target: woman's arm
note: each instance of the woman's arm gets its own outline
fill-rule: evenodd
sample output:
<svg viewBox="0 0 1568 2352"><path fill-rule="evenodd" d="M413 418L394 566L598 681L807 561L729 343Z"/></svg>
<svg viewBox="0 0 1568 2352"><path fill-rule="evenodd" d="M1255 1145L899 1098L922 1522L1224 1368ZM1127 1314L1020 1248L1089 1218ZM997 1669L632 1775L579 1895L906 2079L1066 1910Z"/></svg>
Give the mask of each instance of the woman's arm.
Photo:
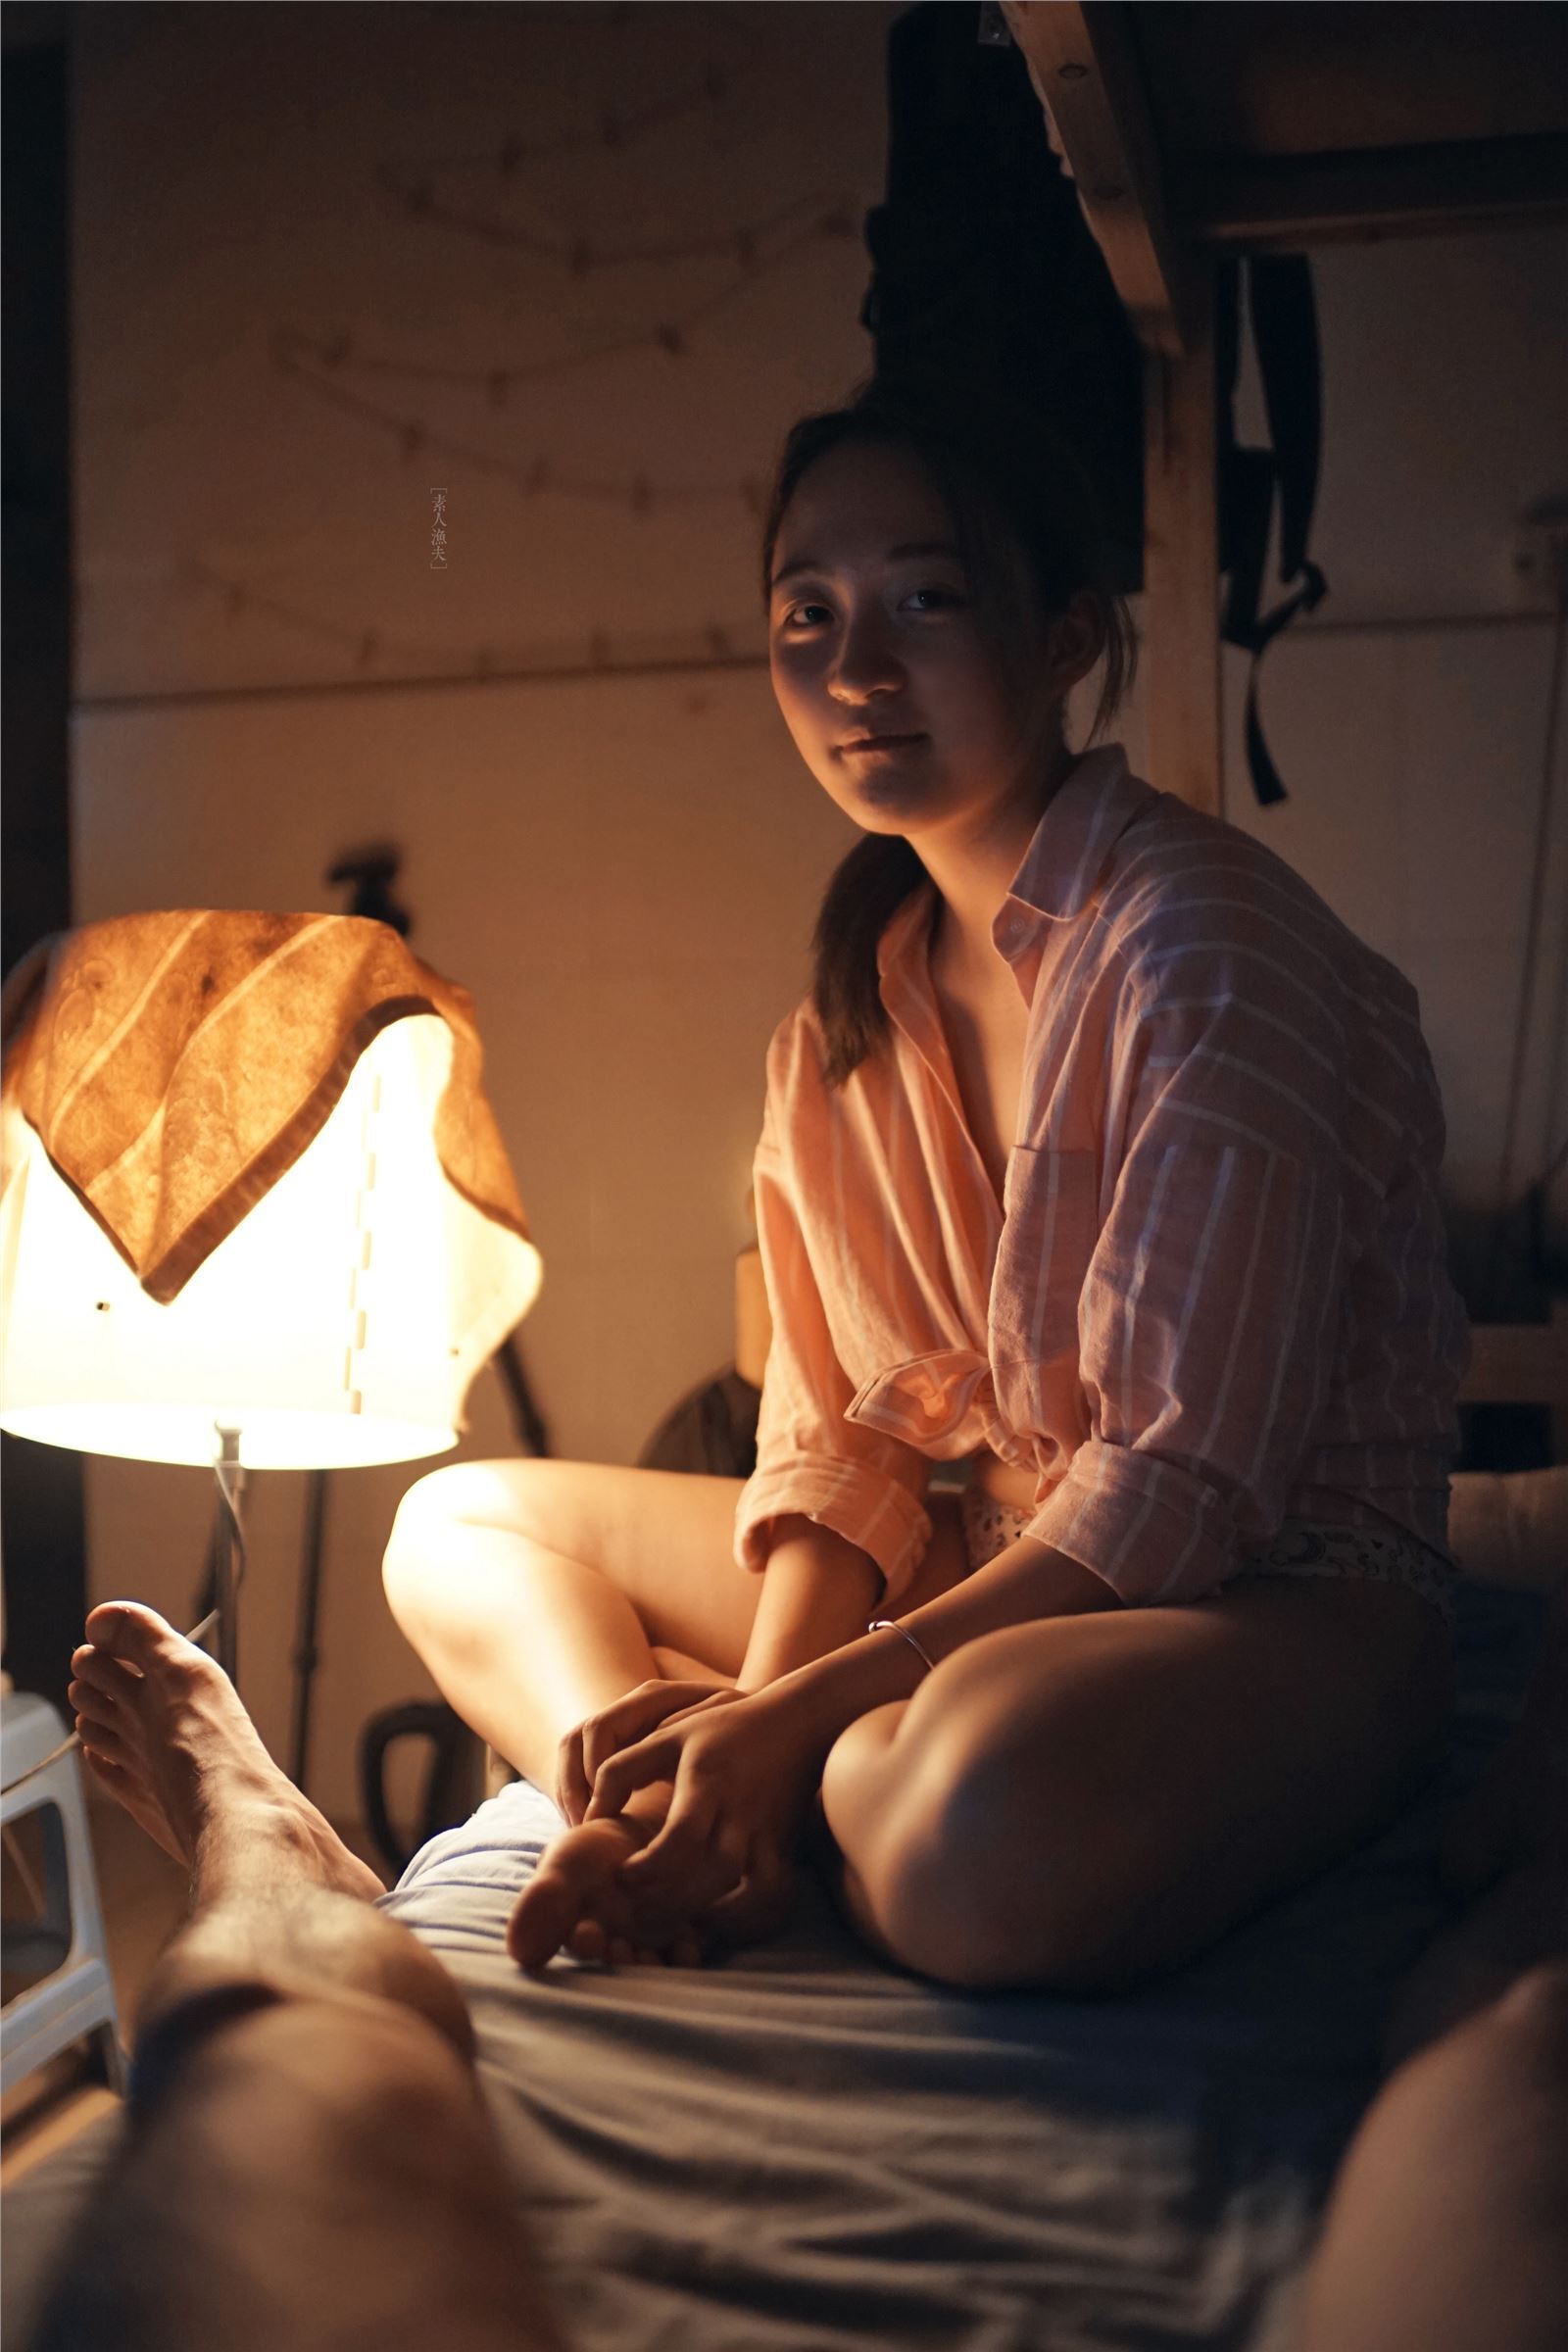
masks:
<svg viewBox="0 0 1568 2352"><path fill-rule="evenodd" d="M694 1708L604 1760L593 1779L588 1818L618 1813L649 1781L674 1781L674 1793L665 1827L626 1868L628 1878L677 1877L716 1835L740 1876L743 1858L759 1841L778 1854L791 1850L833 1741L855 1719L880 1705L909 1697L926 1671L914 1649L891 1626L799 1666L762 1687ZM991 1631L1040 1618L1121 1606L1108 1585L1069 1557L1022 1537L957 1587L900 1619L934 1662Z"/></svg>
<svg viewBox="0 0 1568 2352"><path fill-rule="evenodd" d="M1073 1559L1029 1538L1020 1538L948 1592L897 1618L934 1664L986 1633L1050 1617L1117 1608L1122 1605L1108 1584ZM772 1693L790 1716L829 1744L839 1732L873 1707L909 1696L926 1672L915 1650L900 1632L885 1630L803 1666L779 1679Z"/></svg>
<svg viewBox="0 0 1568 2352"><path fill-rule="evenodd" d="M883 1575L869 1555L841 1536L798 1513L776 1520L752 1633L737 1684L739 1690L751 1692L834 1650L861 1634L883 1591Z"/></svg>

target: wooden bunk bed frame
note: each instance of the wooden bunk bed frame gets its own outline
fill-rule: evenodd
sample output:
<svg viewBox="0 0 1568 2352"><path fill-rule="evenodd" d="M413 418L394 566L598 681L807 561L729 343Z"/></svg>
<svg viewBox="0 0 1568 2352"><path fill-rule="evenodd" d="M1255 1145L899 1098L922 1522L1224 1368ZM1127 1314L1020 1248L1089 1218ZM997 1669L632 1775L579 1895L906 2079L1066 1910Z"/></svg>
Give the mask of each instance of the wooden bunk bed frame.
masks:
<svg viewBox="0 0 1568 2352"><path fill-rule="evenodd" d="M1146 651L1152 781L1196 805L1217 810L1221 766L1212 285L1219 257L1356 240L1529 225L1568 219L1568 9L1532 0L1422 0L1225 5L1212 0L1002 0L1002 14L1021 51L1123 305L1147 355L1145 539Z"/></svg>

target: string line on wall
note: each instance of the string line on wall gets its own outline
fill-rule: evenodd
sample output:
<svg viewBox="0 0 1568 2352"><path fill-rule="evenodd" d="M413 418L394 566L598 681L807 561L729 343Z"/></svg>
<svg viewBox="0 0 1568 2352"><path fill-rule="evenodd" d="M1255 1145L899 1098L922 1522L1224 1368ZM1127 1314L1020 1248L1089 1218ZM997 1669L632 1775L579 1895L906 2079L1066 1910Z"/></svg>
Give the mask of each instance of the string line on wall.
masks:
<svg viewBox="0 0 1568 2352"><path fill-rule="evenodd" d="M512 178L522 166L599 150L614 152L632 147L648 135L724 102L730 93L731 75L717 64L710 64L696 81L663 98L622 108L605 107L590 127L528 140L510 133L498 148L428 157L417 167L388 167L395 171L444 173L493 172L504 180Z"/></svg>
<svg viewBox="0 0 1568 2352"><path fill-rule="evenodd" d="M363 683L382 662L398 663L398 674L375 683L483 684L524 678L643 674L653 669L749 665L767 658L755 642L760 624L713 623L688 633L680 650L658 654L596 629L577 641L582 650L564 654L560 648L531 655L516 648L483 644L466 655L373 626L337 620L192 560L183 564L139 575L173 588L200 592L220 602L231 622L249 614L264 616L296 634L335 648L351 660ZM138 697L82 698L79 709L132 707ZM288 690L308 692L321 689L304 680ZM193 693L248 691L192 689ZM185 690L170 690L177 699Z"/></svg>
<svg viewBox="0 0 1568 2352"><path fill-rule="evenodd" d="M548 453L534 452L524 459L501 456L371 398L341 379L347 374L471 389L499 410L515 386L556 378L602 360L647 349L661 351L673 363L686 356L693 331L762 275L781 266L805 245L826 235L854 234L853 220L843 209L815 216L768 254L759 256L730 283L647 329L620 335L589 350L526 364L466 368L415 362L397 362L358 350L347 332L322 340L289 327L277 328L271 339L272 364L318 398L394 438L407 464L422 454L437 455L494 478L509 479L527 498L542 494L622 506L643 515L657 504L683 504L740 497L753 514L760 512L762 491L755 480L693 483L656 482L640 472L616 479L592 478L559 466Z"/></svg>
<svg viewBox="0 0 1568 2352"><path fill-rule="evenodd" d="M594 270L723 258L736 260L745 272L760 259L762 241L808 205L826 202L820 195L800 198L761 220L690 237L619 242L546 236L492 215L461 209L439 200L426 176L406 177L397 167L383 167L378 175L381 185L415 219L562 266L575 278ZM854 234L854 221L838 206L828 218L834 233Z"/></svg>
<svg viewBox="0 0 1568 2352"><path fill-rule="evenodd" d="M69 705L73 714L106 714L307 699L450 691L519 684L557 684L710 673L728 670L763 670L767 665L767 653L737 650L721 655L713 652L578 661L544 661L478 673L444 671L389 677L364 677L207 687L186 687L74 696Z"/></svg>
<svg viewBox="0 0 1568 2352"><path fill-rule="evenodd" d="M502 456L388 409L325 378L298 368L291 355L274 343L274 358L281 370L299 376L318 398L385 430L396 439L405 466L423 456L448 460L477 473L511 482L522 497L530 499L544 495L622 508L644 517L657 506L699 505L739 499L751 514L760 514L764 493L756 476L695 483L654 479L642 472L612 478L595 478L561 466L548 452L536 451L522 459Z"/></svg>
<svg viewBox="0 0 1568 2352"><path fill-rule="evenodd" d="M631 350L658 348L673 359L684 356L686 335L809 243L822 238L854 235L854 220L842 206L816 216L767 254L756 254L734 279L650 327L613 337L581 351L529 362L467 368L387 359L361 350L347 330L324 339L291 328L274 329L273 347L286 362L307 354L325 368L483 390L493 398L514 384L554 376ZM787 209L791 215L821 198L808 198Z"/></svg>

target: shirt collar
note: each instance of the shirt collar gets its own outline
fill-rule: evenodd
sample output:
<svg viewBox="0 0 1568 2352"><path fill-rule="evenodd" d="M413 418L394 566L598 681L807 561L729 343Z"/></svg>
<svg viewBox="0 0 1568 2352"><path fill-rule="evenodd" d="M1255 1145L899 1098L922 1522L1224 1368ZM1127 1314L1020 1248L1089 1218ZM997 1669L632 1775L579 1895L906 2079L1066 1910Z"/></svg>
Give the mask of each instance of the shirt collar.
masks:
<svg viewBox="0 0 1568 2352"><path fill-rule="evenodd" d="M1007 893L1007 899L1052 919L1068 920L1080 914L1091 900L1120 835L1158 798L1152 787L1132 774L1120 745L1107 745L1082 755L1049 803Z"/></svg>
<svg viewBox="0 0 1568 2352"><path fill-rule="evenodd" d="M1117 840L1158 796L1131 772L1122 747L1108 744L1080 757L1045 809L999 914L994 934L1000 949L1010 960L1037 927L1020 918L1018 909L1061 921L1078 916L1089 903ZM913 889L885 925L878 944L878 974L884 979L925 952L936 890L928 880Z"/></svg>

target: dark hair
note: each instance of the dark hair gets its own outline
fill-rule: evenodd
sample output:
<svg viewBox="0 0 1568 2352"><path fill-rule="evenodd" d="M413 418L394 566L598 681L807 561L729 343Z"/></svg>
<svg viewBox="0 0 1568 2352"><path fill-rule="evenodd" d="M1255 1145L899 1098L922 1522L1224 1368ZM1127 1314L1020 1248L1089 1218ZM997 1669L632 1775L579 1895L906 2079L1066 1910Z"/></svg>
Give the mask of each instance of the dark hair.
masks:
<svg viewBox="0 0 1568 2352"><path fill-rule="evenodd" d="M841 445L873 444L906 452L920 463L951 513L973 592L975 614L1020 715L1019 754L1044 760L1050 749L1054 710L1042 695L1038 666L1039 626L1085 591L1100 604L1104 635L1104 676L1089 740L1109 721L1129 689L1136 662L1136 639L1125 602L1106 585L1103 534L1092 489L1075 455L1035 413L990 387L946 380L872 378L838 409L806 416L790 430L778 461L762 532L762 594L769 605L774 553L784 514L805 473L816 461ZM886 1039L888 1023L878 988L877 946L889 919L926 875L918 855L904 836L867 834L845 856L828 883L813 935L813 1001L827 1040L827 1082L836 1088Z"/></svg>

